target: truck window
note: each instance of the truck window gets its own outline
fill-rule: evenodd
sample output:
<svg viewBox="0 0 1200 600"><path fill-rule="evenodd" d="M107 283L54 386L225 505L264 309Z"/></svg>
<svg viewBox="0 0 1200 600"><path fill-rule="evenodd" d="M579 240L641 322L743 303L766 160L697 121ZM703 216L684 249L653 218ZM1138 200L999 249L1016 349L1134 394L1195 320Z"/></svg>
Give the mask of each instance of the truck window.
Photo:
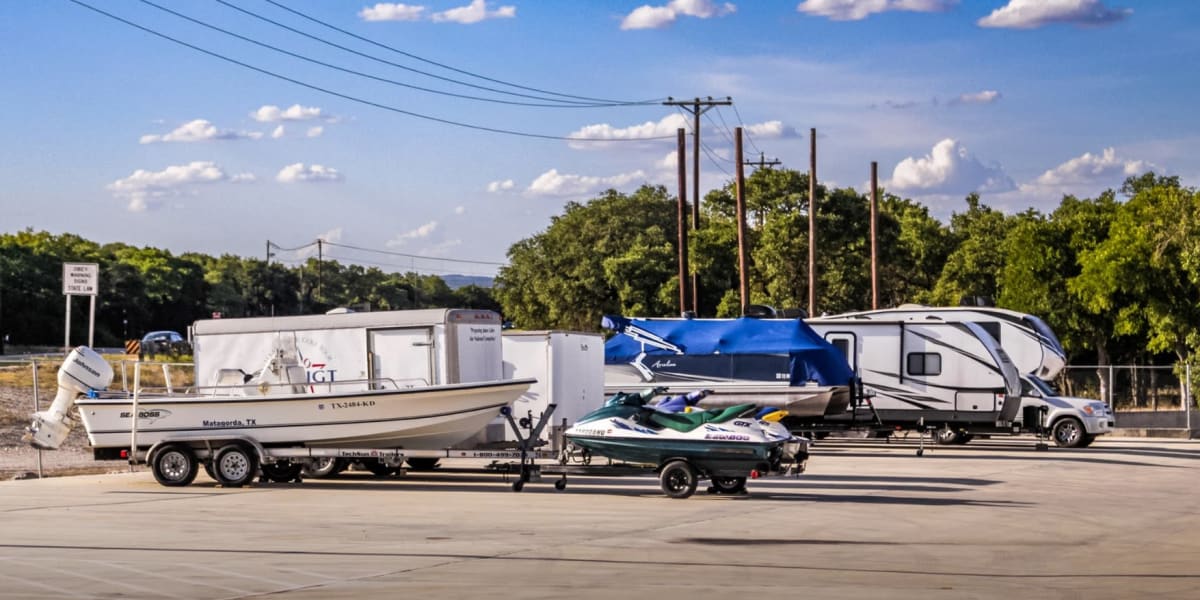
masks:
<svg viewBox="0 0 1200 600"><path fill-rule="evenodd" d="M986 332L994 338L998 344L1002 344L1001 335L1001 327L999 322L991 321L993 322L977 322L976 324L983 328Z"/></svg>
<svg viewBox="0 0 1200 600"><path fill-rule="evenodd" d="M852 358L850 354L850 340L843 338L831 339L831 343L846 359L849 362Z"/></svg>
<svg viewBox="0 0 1200 600"><path fill-rule="evenodd" d="M925 353L915 352L907 354L907 373L910 375L928 375L933 376L940 375L942 369L941 364L941 356L937 353Z"/></svg>

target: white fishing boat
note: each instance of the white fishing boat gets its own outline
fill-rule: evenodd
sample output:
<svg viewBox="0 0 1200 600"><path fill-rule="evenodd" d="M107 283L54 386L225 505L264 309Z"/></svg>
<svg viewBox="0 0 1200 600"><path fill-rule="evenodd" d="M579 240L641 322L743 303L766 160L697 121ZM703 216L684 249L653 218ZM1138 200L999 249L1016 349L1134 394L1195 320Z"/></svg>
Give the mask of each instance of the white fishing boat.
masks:
<svg viewBox="0 0 1200 600"><path fill-rule="evenodd" d="M59 371L59 394L49 409L36 413L29 431L32 445L53 450L61 444L71 425L68 410L75 403L93 448L148 448L167 441L247 439L264 446L387 448L445 448L477 433L526 391L534 379L508 380L405 388L390 380L366 380L310 384L294 352L280 348L256 374L229 369L222 373L221 385L151 393L105 392L113 378L112 368L90 348L76 347Z"/></svg>

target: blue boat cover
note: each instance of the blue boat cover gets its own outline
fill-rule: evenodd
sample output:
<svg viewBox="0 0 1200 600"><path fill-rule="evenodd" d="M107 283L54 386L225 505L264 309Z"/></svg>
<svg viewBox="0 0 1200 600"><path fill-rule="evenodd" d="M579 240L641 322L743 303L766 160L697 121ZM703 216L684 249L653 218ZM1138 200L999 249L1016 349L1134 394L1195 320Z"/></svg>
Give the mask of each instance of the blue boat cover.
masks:
<svg viewBox="0 0 1200 600"><path fill-rule="evenodd" d="M753 360L753 356L788 356L790 385L802 385L811 380L821 385L840 386L850 384L854 375L842 352L825 340L800 319L765 319L746 317L734 319L654 319L605 316L601 325L617 332L605 344L605 364L623 364L633 362L644 353L646 357L744 355L747 360Z"/></svg>

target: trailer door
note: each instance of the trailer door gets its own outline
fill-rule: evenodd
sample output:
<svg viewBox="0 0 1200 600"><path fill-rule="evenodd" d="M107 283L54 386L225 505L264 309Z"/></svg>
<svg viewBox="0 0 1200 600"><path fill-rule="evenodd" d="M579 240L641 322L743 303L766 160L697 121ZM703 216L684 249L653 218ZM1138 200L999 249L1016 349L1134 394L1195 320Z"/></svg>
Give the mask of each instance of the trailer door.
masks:
<svg viewBox="0 0 1200 600"><path fill-rule="evenodd" d="M432 328L422 327L416 328L374 329L369 331L368 340L372 379L393 379L399 387L423 387L435 384L434 364L434 346Z"/></svg>
<svg viewBox="0 0 1200 600"><path fill-rule="evenodd" d="M827 332L823 337L842 354L853 372L858 375L858 353L857 342L855 334L850 332Z"/></svg>

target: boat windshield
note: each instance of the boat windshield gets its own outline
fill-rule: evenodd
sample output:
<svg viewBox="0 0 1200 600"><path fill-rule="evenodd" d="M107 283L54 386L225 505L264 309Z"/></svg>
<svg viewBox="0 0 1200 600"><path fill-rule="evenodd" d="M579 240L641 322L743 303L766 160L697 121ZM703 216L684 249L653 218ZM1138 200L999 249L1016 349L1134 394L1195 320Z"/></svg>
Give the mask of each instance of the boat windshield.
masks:
<svg viewBox="0 0 1200 600"><path fill-rule="evenodd" d="M1057 351L1061 355L1065 357L1065 352L1061 343L1052 330L1043 320L1036 316L1028 315L1025 318L1033 329L1039 333L1044 339L1051 343L1051 347Z"/></svg>

